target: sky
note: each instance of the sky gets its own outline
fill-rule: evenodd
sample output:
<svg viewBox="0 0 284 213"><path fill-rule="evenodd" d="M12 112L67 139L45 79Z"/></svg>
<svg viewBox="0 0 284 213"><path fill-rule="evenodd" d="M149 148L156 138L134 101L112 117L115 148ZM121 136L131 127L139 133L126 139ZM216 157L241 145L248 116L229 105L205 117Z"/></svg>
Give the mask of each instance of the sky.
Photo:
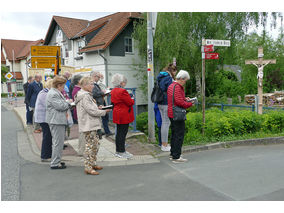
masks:
<svg viewBox="0 0 284 213"><path fill-rule="evenodd" d="M238 0L237 3L231 0L229 5L227 1L218 0L212 1L208 0L204 0L200 3L188 0L184 1L183 0L167 1L163 0L163 4L153 3L155 1L147 0L143 0L136 4L133 4L134 1L126 0L121 0L117 1L113 0L105 0L99 4L94 4L99 1L84 0L80 5L80 1L49 0L48 3L43 1L29 0L23 1L15 0L6 2L5 8L1 6L1 18L0 37L6 39L33 40L44 39L53 15L68 17L72 18L85 19L90 21L110 14L116 12L138 11L169 12L208 12L206 11L215 12L219 11L228 12L256 12L263 11L268 12L275 11L284 13L284 4L277 0L270 0L268 6L255 0ZM279 28L275 29L271 29L268 25L268 29L272 37L277 37L279 33ZM250 32L257 30L261 33L262 29L251 28ZM279 20L278 26L280 26L280 22Z"/></svg>
<svg viewBox="0 0 284 213"><path fill-rule="evenodd" d="M1 14L1 28L5 30L1 34L1 38L7 39L26 40L35 40L44 39L46 35L49 25L54 15L72 18L85 19L91 21L110 14L113 12L39 12L5 12Z"/></svg>

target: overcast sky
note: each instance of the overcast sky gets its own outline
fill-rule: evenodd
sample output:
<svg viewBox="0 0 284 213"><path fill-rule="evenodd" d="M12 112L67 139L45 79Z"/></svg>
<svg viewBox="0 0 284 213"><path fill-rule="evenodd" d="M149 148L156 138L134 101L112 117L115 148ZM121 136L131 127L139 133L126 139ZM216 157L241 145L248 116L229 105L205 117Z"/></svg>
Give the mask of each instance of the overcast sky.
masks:
<svg viewBox="0 0 284 213"><path fill-rule="evenodd" d="M17 0L9 1L5 1L5 7L1 7L1 32L0 37L6 39L33 40L44 39L53 15L68 17L72 18L85 19L90 21L110 14L115 12L140 11L181 11L183 12L188 11L192 12L203 11L222 11L235 12L240 11L244 12L253 11L251 12L264 11L269 12L274 11L279 12L284 11L282 0L270 0L268 5L255 0L245 0L231 1L213 0L194 1L184 0L169 1L163 0L163 5L152 0L144 0L134 4L132 0L121 0L117 1L113 0L108 0L100 1L100 5L95 3L99 1L91 0L75 1L53 0L46 1L30 0L21 1ZM278 36L279 32L279 28L271 30L269 26L268 29L274 38ZM255 27L249 31L257 30ZM96 12L91 12L87 10L93 10ZM63 11L61 12L51 12L53 11ZM75 12L77 11L87 11L85 12ZM238 5L234 5L237 1ZM257 31L261 31L260 27ZM277 25L280 26L280 21Z"/></svg>
<svg viewBox="0 0 284 213"><path fill-rule="evenodd" d="M102 12L60 12L62 13L56 12L43 12L39 13L33 12L14 12L6 13L6 12L1 14L1 28L4 29L1 34L1 38L9 39L28 40L33 40L44 39L46 35L49 25L54 15L58 16L62 16L72 18L85 19L90 21L110 14L112 13Z"/></svg>

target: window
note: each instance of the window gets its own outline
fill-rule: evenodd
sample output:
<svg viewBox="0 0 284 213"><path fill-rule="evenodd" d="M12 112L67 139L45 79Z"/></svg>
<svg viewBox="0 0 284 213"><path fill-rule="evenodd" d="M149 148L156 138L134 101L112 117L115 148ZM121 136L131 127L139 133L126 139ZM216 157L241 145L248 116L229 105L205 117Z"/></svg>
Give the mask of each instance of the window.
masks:
<svg viewBox="0 0 284 213"><path fill-rule="evenodd" d="M125 37L125 52L128 53L132 53L133 51L132 38L128 37Z"/></svg>
<svg viewBox="0 0 284 213"><path fill-rule="evenodd" d="M56 43L59 45L61 45L61 43L63 39L63 35L61 30L60 29L57 31L56 38Z"/></svg>
<svg viewBox="0 0 284 213"><path fill-rule="evenodd" d="M17 91L23 91L23 82L16 82Z"/></svg>

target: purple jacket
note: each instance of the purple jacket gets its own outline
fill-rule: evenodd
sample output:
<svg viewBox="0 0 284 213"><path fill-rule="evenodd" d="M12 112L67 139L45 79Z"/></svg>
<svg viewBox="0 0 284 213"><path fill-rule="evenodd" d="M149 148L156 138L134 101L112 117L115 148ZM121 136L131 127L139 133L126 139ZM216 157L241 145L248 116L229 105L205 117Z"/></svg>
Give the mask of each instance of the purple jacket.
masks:
<svg viewBox="0 0 284 213"><path fill-rule="evenodd" d="M73 102L75 100L75 96L81 88L79 86L75 85L72 92L72 96ZM77 120L78 120L76 106L73 111L74 118Z"/></svg>
<svg viewBox="0 0 284 213"><path fill-rule="evenodd" d="M37 99L35 105L35 109L34 118L36 123L45 123L46 121L46 97L49 90L46 88L42 90L38 93Z"/></svg>

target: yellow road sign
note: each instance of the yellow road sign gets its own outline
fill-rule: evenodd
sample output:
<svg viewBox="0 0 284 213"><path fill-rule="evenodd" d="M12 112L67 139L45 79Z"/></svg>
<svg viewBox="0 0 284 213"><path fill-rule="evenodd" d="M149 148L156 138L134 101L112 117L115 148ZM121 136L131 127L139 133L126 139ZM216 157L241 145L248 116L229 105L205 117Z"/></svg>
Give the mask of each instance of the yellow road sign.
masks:
<svg viewBox="0 0 284 213"><path fill-rule="evenodd" d="M13 74L10 72L9 72L5 75L6 79L8 79L9 80L13 78Z"/></svg>
<svg viewBox="0 0 284 213"><path fill-rule="evenodd" d="M58 52L58 56L61 56L60 50L60 46L31 46L31 56L56 56L57 54L57 50Z"/></svg>
<svg viewBox="0 0 284 213"><path fill-rule="evenodd" d="M56 61L56 57L32 57L31 60L32 68L50 68L54 69L55 67ZM61 60L59 57L59 68L61 68Z"/></svg>

